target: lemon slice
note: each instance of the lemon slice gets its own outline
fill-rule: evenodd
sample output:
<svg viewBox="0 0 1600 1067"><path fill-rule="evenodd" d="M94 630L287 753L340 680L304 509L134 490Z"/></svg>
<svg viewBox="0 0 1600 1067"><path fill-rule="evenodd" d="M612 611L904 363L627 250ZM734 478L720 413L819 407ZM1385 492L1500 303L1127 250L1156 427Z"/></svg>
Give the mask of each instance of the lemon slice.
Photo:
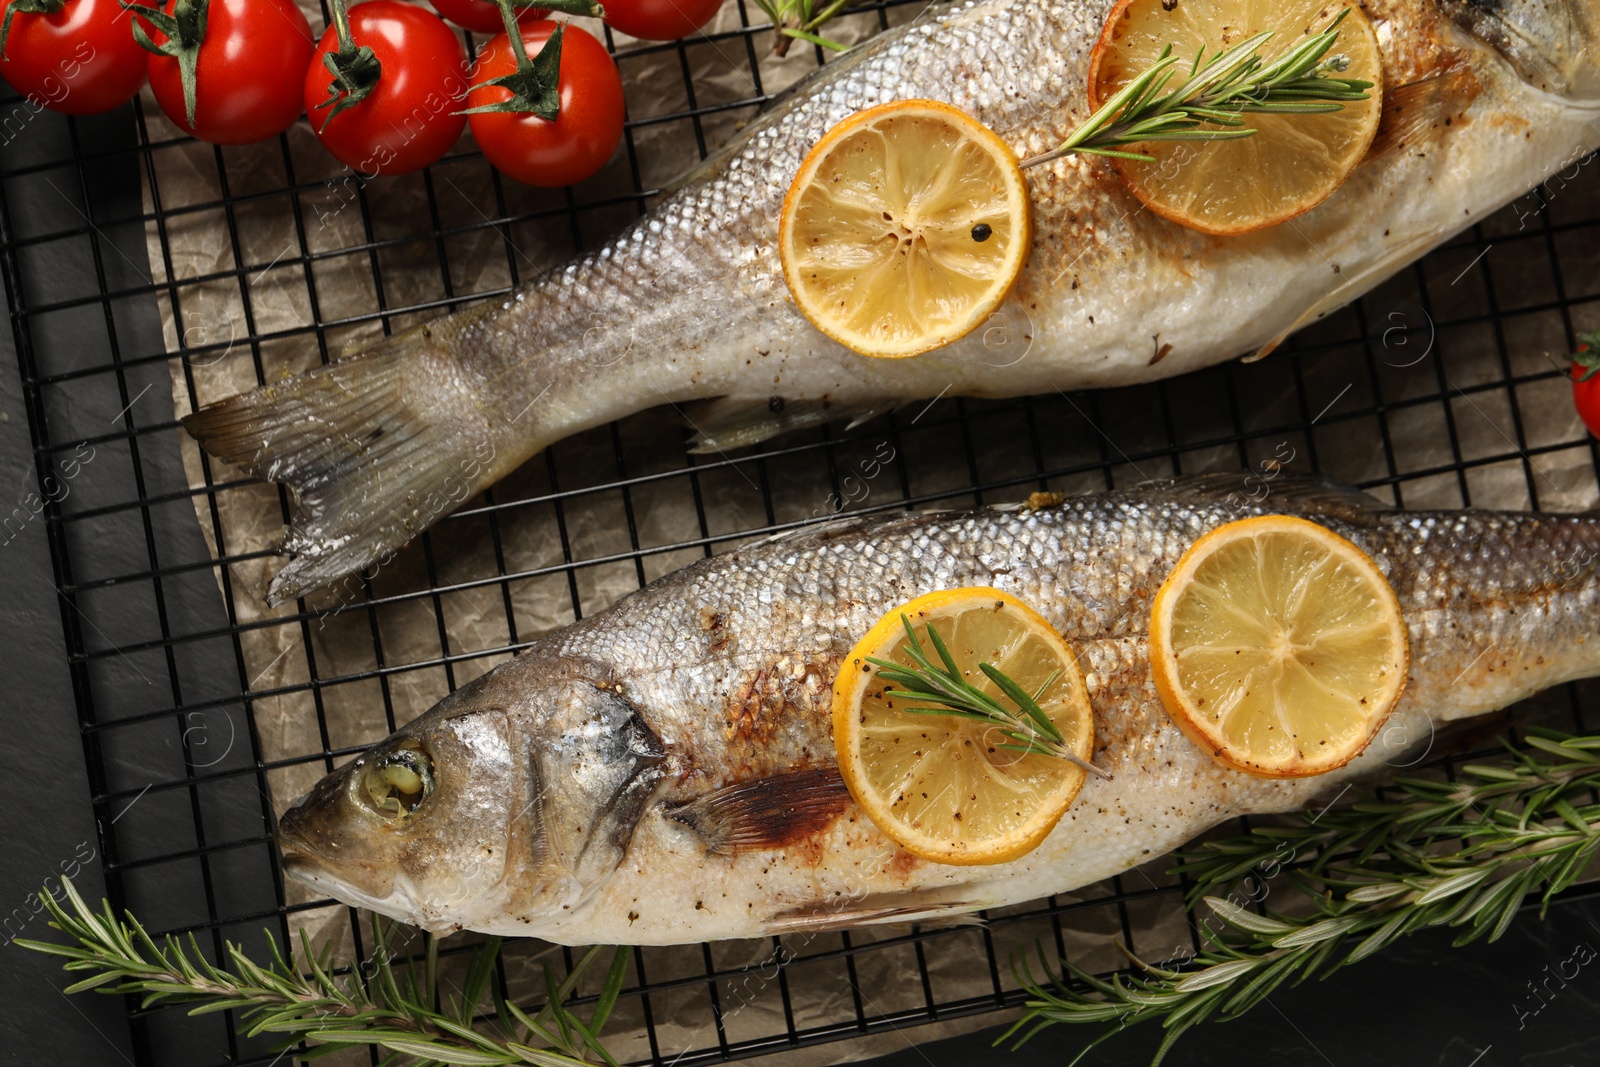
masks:
<svg viewBox="0 0 1600 1067"><path fill-rule="evenodd" d="M957 340L979 326L1007 296L1030 246L1029 198L1015 154L998 136L963 112L934 100L896 101L856 113L830 130L805 158L783 203L779 229L779 249L786 281L803 314L824 334L863 355L895 358L915 355Z"/></svg>
<svg viewBox="0 0 1600 1067"><path fill-rule="evenodd" d="M1271 514L1228 523L1201 538L1187 552L1154 598L1150 632L1150 659L1156 689L1174 724L1224 763L1252 774L1283 779L1310 776L1340 768L1364 750L1400 697L1407 678L1409 654L1407 633L1395 593L1372 559L1352 543L1315 522Z"/></svg>
<svg viewBox="0 0 1600 1067"><path fill-rule="evenodd" d="M1095 109L1156 61L1169 43L1176 56L1191 60L1204 46L1207 57L1260 32L1275 32L1261 52L1270 61L1304 36L1325 31L1346 6L1350 8L1331 55L1347 55L1350 67L1336 76L1372 82L1367 99L1346 104L1340 111L1312 114L1251 114L1244 117L1256 136L1231 141L1145 142L1130 149L1155 157L1155 163L1117 159L1113 162L1137 198L1159 215L1209 234L1236 235L1284 222L1315 207L1334 192L1366 154L1376 134L1381 114L1382 60L1374 28L1358 4L1304 0L1122 0L1115 7L1091 56L1088 102Z"/></svg>
<svg viewBox="0 0 1600 1067"><path fill-rule="evenodd" d="M1093 718L1076 658L1049 623L1014 596L990 588L972 587L926 594L887 614L853 648L834 683L833 728L840 772L855 800L883 832L908 852L932 861L962 865L997 863L1019 857L1036 847L1057 823L1084 783L1086 772L1062 757L1010 750L1000 726L952 716L909 713L903 708L922 702L890 700L868 656L912 666L905 645L904 614L935 664L924 626L931 624L946 644L966 682L1004 702L1001 692L978 668L979 662L992 664L1032 695L1054 674L1056 678L1037 702L1073 754L1087 762L1093 748Z"/></svg>

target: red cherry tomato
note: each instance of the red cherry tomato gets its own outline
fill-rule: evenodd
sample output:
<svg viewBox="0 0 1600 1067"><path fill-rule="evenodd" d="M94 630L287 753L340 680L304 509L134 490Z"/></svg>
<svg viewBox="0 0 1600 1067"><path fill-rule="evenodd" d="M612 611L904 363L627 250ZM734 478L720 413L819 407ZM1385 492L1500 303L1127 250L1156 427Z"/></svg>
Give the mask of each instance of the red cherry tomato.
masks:
<svg viewBox="0 0 1600 1067"><path fill-rule="evenodd" d="M604 0L605 21L615 29L632 37L648 40L675 40L689 35L707 23L721 7L721 0Z"/></svg>
<svg viewBox="0 0 1600 1067"><path fill-rule="evenodd" d="M494 34L503 32L504 24L498 5L488 0L430 0L435 9L446 19L467 30L481 34ZM518 24L525 24L538 21L548 15L548 11L536 8L518 9Z"/></svg>
<svg viewBox="0 0 1600 1067"><path fill-rule="evenodd" d="M1600 438L1600 374L1595 374L1584 381L1578 380L1593 371L1593 367L1575 363L1572 367L1574 398L1578 413L1592 434Z"/></svg>
<svg viewBox="0 0 1600 1067"><path fill-rule="evenodd" d="M319 139L331 154L366 177L409 173L435 163L458 140L466 124L461 101L468 89L468 60L460 40L439 17L418 6L396 0L370 0L347 10L354 44L372 48L381 68L377 83L364 99L328 119L331 107L319 108L328 98L334 78L321 57L340 50L336 30L331 25L324 34L304 75L304 109Z"/></svg>
<svg viewBox="0 0 1600 1067"><path fill-rule="evenodd" d="M549 187L567 186L594 174L608 161L619 143L624 121L624 101L620 75L606 48L584 30L569 25L565 31L558 80L558 118L552 122L530 113L490 112L469 115L472 134L490 162L509 176L528 184ZM499 86L485 86L486 81L511 73L517 64L508 39L503 33L493 38L478 56L467 105L474 107L509 99L511 91ZM543 20L521 29L528 56L537 56L558 24Z"/></svg>
<svg viewBox="0 0 1600 1067"><path fill-rule="evenodd" d="M302 112L303 79L316 39L306 19L292 0L209 0L205 32L197 60L195 125L189 129L177 59L165 55L149 56L149 78L155 98L169 119L202 140L217 144L247 144L271 138L288 128ZM163 43L166 37L148 26L152 41ZM165 0L161 8L170 14L177 0Z"/></svg>
<svg viewBox="0 0 1600 1067"><path fill-rule="evenodd" d="M146 53L132 37L127 17L114 0L70 0L59 10L50 14L15 12L0 63L0 75L30 102L65 114L83 115L101 112L121 105L133 97L145 81Z"/></svg>

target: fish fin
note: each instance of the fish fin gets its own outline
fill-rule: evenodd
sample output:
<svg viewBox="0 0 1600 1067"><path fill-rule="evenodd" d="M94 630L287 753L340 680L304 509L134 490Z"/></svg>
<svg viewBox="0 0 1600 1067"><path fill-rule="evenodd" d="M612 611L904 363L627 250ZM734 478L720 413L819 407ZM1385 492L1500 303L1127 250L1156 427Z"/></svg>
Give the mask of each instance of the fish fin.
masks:
<svg viewBox="0 0 1600 1067"><path fill-rule="evenodd" d="M1401 241L1376 260L1352 274L1343 275L1343 282L1307 308L1287 327L1253 353L1242 358L1242 363L1253 363L1270 356L1293 333L1330 313L1347 305L1448 238L1449 234L1428 232Z"/></svg>
<svg viewBox="0 0 1600 1067"><path fill-rule="evenodd" d="M437 389L419 389L417 366L435 352L427 326L397 335L358 355L208 405L182 418L183 426L208 454L261 478L288 486L295 505L281 549L294 557L271 581L266 600L273 605L299 596L392 553L486 484L495 447L483 424L419 410L414 398L425 394L438 401Z"/></svg>
<svg viewBox="0 0 1600 1067"><path fill-rule="evenodd" d="M687 405L685 418L695 432L690 442L690 451L696 453L720 452L752 445L786 432L848 418L848 430L898 406L901 401L879 399L875 400L841 401L826 398L798 400L772 396L761 398L722 397Z"/></svg>
<svg viewBox="0 0 1600 1067"><path fill-rule="evenodd" d="M845 514L837 518L812 522L785 530L753 543L751 547L789 541L807 540L816 543L824 543L849 538L892 536L899 527L915 527L937 516L958 514L960 509L936 508L904 513L884 514ZM1013 504L991 505L994 510L1015 510L1020 506Z"/></svg>
<svg viewBox="0 0 1600 1067"><path fill-rule="evenodd" d="M824 541L837 539L851 533L865 529L872 524L872 517L865 517L858 515L845 515L840 517L810 523L781 531L755 543L756 546L808 538L813 538Z"/></svg>
<svg viewBox="0 0 1600 1067"><path fill-rule="evenodd" d="M1368 525L1377 513L1394 510L1391 506L1360 490L1320 474L1293 473L1281 470L1269 480L1264 474L1247 471L1218 471L1147 482L1135 487L1131 492L1155 492L1203 502L1260 503L1270 510L1330 517L1357 526ZM1266 495L1255 495L1262 486L1267 490Z"/></svg>
<svg viewBox="0 0 1600 1067"><path fill-rule="evenodd" d="M1430 143L1439 139L1450 123L1464 119L1464 113L1480 92L1480 86L1470 67L1463 62L1416 81L1384 91L1382 113L1379 126L1366 158L1372 159L1387 153Z"/></svg>
<svg viewBox="0 0 1600 1067"><path fill-rule="evenodd" d="M849 792L835 767L797 771L755 779L719 789L667 810L666 815L691 827L701 837L708 852L724 855L786 847L826 827L851 804Z"/></svg>
<svg viewBox="0 0 1600 1067"><path fill-rule="evenodd" d="M960 900L916 899L939 896L937 890L866 895L856 899L846 898L832 902L826 901L780 912L769 921L773 933L817 932L863 925L918 922L944 926L984 926L984 919L970 913L980 908L981 904Z"/></svg>
<svg viewBox="0 0 1600 1067"><path fill-rule="evenodd" d="M1366 162L1388 152L1401 151L1436 140L1449 123L1459 118L1479 92L1479 84L1469 67L1461 65L1385 92L1383 117ZM1307 308L1289 326L1242 361L1255 362L1273 353L1292 333L1351 302L1446 239L1450 234L1428 232L1403 239L1378 259L1352 274L1342 276L1342 283Z"/></svg>

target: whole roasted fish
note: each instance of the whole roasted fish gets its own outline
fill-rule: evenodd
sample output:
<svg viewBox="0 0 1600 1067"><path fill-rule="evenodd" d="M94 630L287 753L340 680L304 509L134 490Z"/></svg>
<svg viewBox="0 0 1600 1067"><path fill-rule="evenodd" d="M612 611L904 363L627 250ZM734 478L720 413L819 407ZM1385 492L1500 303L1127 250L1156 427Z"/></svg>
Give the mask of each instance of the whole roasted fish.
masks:
<svg viewBox="0 0 1600 1067"><path fill-rule="evenodd" d="M1151 860L1232 815L1290 810L1385 762L1414 763L1437 723L1488 712L1563 681L1600 674L1600 512L1566 516L1476 511L1407 513L1317 481L1275 481L1272 508L1317 520L1363 547L1386 573L1401 603L1411 642L1410 676L1400 704L1367 752L1339 772L1302 780L1265 780L1227 769L1178 731L1159 704L1146 658L1150 600L1186 548L1213 527L1256 510L1231 504L1239 476L1207 477L1027 507L834 522L698 562L547 638L455 694L327 778L280 818L279 839L287 873L338 898L435 930L467 928L575 943L676 943L951 914L1024 901L1086 885ZM1061 632L1081 662L1096 723L1095 760L1112 778L1091 778L1043 845L1018 860L991 866L947 866L899 851L856 807L838 778L831 734L831 682L859 636L888 611L928 590L975 585L995 586L1025 599Z"/></svg>
<svg viewBox="0 0 1600 1067"><path fill-rule="evenodd" d="M1204 237L1143 210L1104 161L1069 158L1029 171L1036 243L1013 294L988 327L952 346L911 360L861 358L826 339L806 322L784 287L775 246L781 200L803 156L823 132L855 110L897 98L935 98L960 106L994 129L1023 157L1055 147L1084 117L1087 61L1113 0L979 0L933 11L828 65L616 239L495 302L408 331L351 358L207 407L184 421L206 451L294 489L297 505L283 548L296 556L271 583L270 600L289 599L387 554L553 441L661 402L712 401L691 416L704 448L745 445L783 429L938 395L1011 396L1063 388L1125 384L1175 374L1272 345L1300 324L1346 303L1425 251L1600 145L1600 0L1366 0L1382 44L1387 117L1370 156L1328 202L1293 222L1240 238Z"/></svg>

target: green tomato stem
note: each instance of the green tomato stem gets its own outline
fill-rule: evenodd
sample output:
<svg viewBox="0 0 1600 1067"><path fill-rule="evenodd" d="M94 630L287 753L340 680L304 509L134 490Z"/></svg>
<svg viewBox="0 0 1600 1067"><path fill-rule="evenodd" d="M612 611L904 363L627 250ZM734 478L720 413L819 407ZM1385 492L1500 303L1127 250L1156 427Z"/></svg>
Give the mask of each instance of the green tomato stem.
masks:
<svg viewBox="0 0 1600 1067"><path fill-rule="evenodd" d="M198 51L205 37L208 15L208 0L176 0L171 14L141 3L119 0L121 8L133 13L132 32L137 43L150 53L174 59L178 63L185 106L186 126L191 133L195 131L196 75ZM140 20L148 23L168 39L156 45Z"/></svg>
<svg viewBox="0 0 1600 1067"><path fill-rule="evenodd" d="M522 38L515 8L510 0L496 0L501 14L507 37L519 71L529 66L529 58Z"/></svg>
<svg viewBox="0 0 1600 1067"><path fill-rule="evenodd" d="M65 0L13 0L6 7L3 19L0 23L0 61L6 58L6 45L14 16L18 13L31 14L53 14L61 10L65 4Z"/></svg>
<svg viewBox="0 0 1600 1067"><path fill-rule="evenodd" d="M323 54L322 61L333 79L328 89L328 97L315 106L315 110L329 109L318 131L320 135L337 115L365 100L377 85L381 75L381 64L372 48L355 44L350 26L345 0L332 0L333 21L339 43L339 50Z"/></svg>
<svg viewBox="0 0 1600 1067"><path fill-rule="evenodd" d="M350 27L347 8L345 0L331 0L333 21L339 43L339 50L340 54L354 53L356 49Z"/></svg>

